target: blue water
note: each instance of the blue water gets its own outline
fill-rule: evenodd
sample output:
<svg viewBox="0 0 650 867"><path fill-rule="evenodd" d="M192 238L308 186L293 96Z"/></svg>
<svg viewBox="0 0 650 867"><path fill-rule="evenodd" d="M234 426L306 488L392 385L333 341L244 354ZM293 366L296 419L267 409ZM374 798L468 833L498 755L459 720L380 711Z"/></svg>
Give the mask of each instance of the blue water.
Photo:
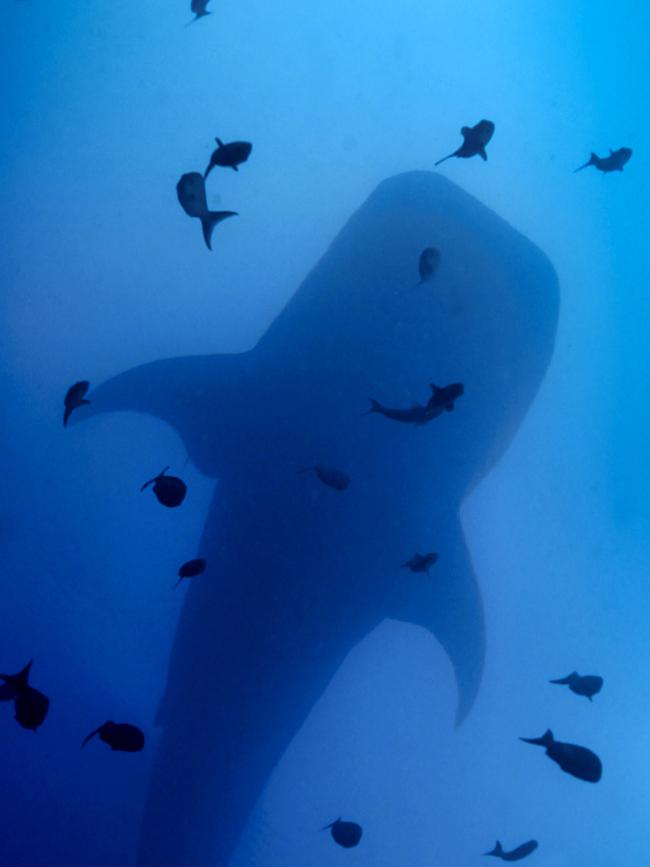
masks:
<svg viewBox="0 0 650 867"><path fill-rule="evenodd" d="M161 734L155 723L187 587L171 592L178 565L197 552L217 481L199 469L180 434L151 415L116 412L64 430L61 421L64 390L80 377L96 386L122 371L165 357L242 352L254 346L350 217L386 177L425 169L460 144L458 129L487 116L497 124L487 160L449 160L439 171L528 237L551 260L560 284L560 316L552 361L540 390L506 455L464 502L460 515L484 604L486 663L477 699L462 727L454 728L458 695L449 659L425 630L387 619L352 651L277 767L242 837L232 865L473 865L500 839L508 849L534 836L540 843L531 865L641 865L647 860L648 770L648 510L647 213L647 39L650 11L640 2L492 3L443 2L283 4L211 2L212 15L187 27L191 15L185 4L46 5L40 0L4 0L0 57L3 103L1 292L2 401L0 670L14 672L34 657L33 682L53 700L47 721L35 735L16 726L11 703L0 703L2 801L0 863L9 867L142 865L141 827ZM240 172L214 171L208 190L209 206L241 214L216 228L213 254L205 250L197 222L183 215L174 190L181 173L205 168L216 137L253 141L253 154ZM517 737L539 736L549 726L559 738L588 745L604 760L603 780L594 787L572 779ZM148 736L144 753L129 757L78 745L88 732L108 718L139 724ZM182 508L169 513L138 487L168 463L187 481L190 493ZM572 173L588 156L624 145L635 151L623 174ZM592 704L546 681L573 671L602 674L606 684ZM340 815L363 823L360 847L344 852L320 828ZM206 867L193 855L168 867Z"/></svg>

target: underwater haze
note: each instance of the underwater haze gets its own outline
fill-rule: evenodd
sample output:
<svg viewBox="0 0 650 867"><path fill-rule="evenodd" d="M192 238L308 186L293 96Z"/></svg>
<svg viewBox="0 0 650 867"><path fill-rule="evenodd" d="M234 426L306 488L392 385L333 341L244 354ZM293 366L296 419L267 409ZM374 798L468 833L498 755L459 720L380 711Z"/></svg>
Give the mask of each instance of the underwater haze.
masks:
<svg viewBox="0 0 650 867"><path fill-rule="evenodd" d="M3 101L1 313L0 673L14 675L33 659L28 683L51 700L45 720L24 726L28 689L10 678L0 683L0 864L9 867L337 867L472 867L501 842L506 852L536 840L521 856L545 867L642 865L648 860L650 523L647 203L650 125L646 113L650 11L643 3L407 1L311 4L213 1L196 21L189 2L48 5L41 0L4 0L0 58ZM237 171L217 164L205 181L207 209L238 213L214 226L211 252L191 211L201 207L201 177L218 139L253 143ZM495 124L484 153L434 164L463 145L460 130L484 119ZM131 753L103 737L81 742L110 719L142 730L145 749ZM162 484L139 491L165 467L188 486L182 504L168 509ZM602 779L587 782L583 753L556 754L557 741L589 748L602 763ZM623 172L578 166L611 150L633 150ZM340 817L362 827L361 841L345 849L327 827ZM603 688L588 698L563 681L573 671L604 678ZM64 399L70 386L88 379L91 389L63 427ZM418 258L431 247L440 263L419 285ZM179 580L179 566L200 557L206 567ZM404 566L416 554L436 554L420 572Z"/></svg>

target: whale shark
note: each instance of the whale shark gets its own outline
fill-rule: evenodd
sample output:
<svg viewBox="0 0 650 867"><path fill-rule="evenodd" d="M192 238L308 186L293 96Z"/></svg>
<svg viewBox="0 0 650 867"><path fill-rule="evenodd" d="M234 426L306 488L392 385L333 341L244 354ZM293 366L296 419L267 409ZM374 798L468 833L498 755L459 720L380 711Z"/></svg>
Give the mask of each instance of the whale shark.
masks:
<svg viewBox="0 0 650 867"><path fill-rule="evenodd" d="M162 729L149 787L138 858L139 866L226 867L271 773L351 650L387 618L427 630L441 644L453 667L457 689L456 723L460 725L472 708L481 681L485 650L485 627L480 591L459 517L462 503L504 454L537 393L552 356L559 310L559 287L555 271L543 252L486 206L438 173L414 170L384 180L353 215L256 345L246 352L162 359L120 373L94 390L91 405L76 410L71 427L98 413L130 411L154 415L177 430L198 470L217 481L199 549L211 564L211 579L189 584L173 643L167 681L156 722ZM368 395L381 394L392 405L411 405L430 382L463 382L466 393L454 412L430 426L378 424L366 412ZM435 294L412 293L412 263L434 237L446 264L438 273ZM319 465L345 467L355 479L345 494L305 484L299 469ZM427 544L439 552L435 581L406 581L399 565Z"/></svg>

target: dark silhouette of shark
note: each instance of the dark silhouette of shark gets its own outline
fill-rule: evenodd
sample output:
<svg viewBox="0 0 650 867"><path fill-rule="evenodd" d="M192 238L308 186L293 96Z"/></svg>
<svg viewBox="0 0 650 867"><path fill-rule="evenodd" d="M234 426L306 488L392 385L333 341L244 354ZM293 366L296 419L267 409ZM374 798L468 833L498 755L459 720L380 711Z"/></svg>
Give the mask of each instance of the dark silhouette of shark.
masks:
<svg viewBox="0 0 650 867"><path fill-rule="evenodd" d="M78 409L72 424L102 411L131 410L156 415L177 429L200 471L219 480L200 549L211 565L211 579L189 585L172 652L167 688L159 713L162 736L150 786L139 857L140 866L225 867L274 768L351 649L387 617L426 628L442 644L453 666L458 688L457 722L468 714L480 684L485 650L482 602L458 515L462 502L506 450L535 395L552 355L559 307L558 280L547 258L528 240L455 184L432 172L410 172L384 181L352 218L254 349L241 354L165 359L122 373L94 391L92 406ZM428 426L380 425L365 414L368 394L381 394L393 405L409 405L429 382L464 382L465 398L441 424ZM438 274L435 294L412 293L412 264L431 237L438 238L446 266ZM306 484L297 470L319 463L348 468L355 481L342 497ZM408 582L395 564L434 538L439 556L435 581Z"/></svg>

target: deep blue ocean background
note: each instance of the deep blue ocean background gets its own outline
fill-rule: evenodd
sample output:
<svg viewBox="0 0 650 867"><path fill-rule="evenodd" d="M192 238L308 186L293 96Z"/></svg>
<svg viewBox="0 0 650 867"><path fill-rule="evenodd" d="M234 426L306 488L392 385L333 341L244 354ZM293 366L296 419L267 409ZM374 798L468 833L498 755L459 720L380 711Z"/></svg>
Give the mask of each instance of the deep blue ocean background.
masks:
<svg viewBox="0 0 650 867"><path fill-rule="evenodd" d="M235 867L473 866L499 837L509 847L533 836L541 842L530 863L554 867L643 865L650 849L649 508L648 213L650 123L647 110L649 8L638 0L441 2L211 2L212 15L188 27L190 4L116 3L46 4L41 0L4 0L0 55L2 102L0 301L2 444L0 451L0 671L14 672L34 656L33 682L53 699L49 718L36 735L17 728L10 703L0 704L0 864L4 867L134 867L147 784L157 738L154 723L184 592L171 590L178 565L196 552L215 482L198 473L175 431L148 415L113 414L65 431L61 424L63 394L77 378L99 383L120 371L161 357L244 350L254 345L353 212L385 177L432 164L459 145L458 128L487 116L497 125L488 160L449 160L439 170L500 215L547 253L560 278L561 308L554 358L543 385L509 452L463 506L462 519L485 604L487 662L478 701L462 728L454 729L456 693L450 664L438 644L421 630L387 620L352 653L277 769L234 859ZM217 228L212 255L202 245L199 226L179 209L174 186L183 171L204 170L216 137L253 141L252 157L239 174L220 171L209 189L209 205L241 213ZM597 787L574 783L516 738L540 735L548 725L563 739L587 744L602 757L606 772ZM147 750L137 757L77 748L83 736L106 718L134 721L148 733ZM182 471L192 494L178 512L166 512L138 487L168 463ZM623 174L572 173L590 154L625 145L635 152ZM574 670L604 675L604 690L592 704L546 682ZM341 813L364 824L364 843L347 853L317 829Z"/></svg>

